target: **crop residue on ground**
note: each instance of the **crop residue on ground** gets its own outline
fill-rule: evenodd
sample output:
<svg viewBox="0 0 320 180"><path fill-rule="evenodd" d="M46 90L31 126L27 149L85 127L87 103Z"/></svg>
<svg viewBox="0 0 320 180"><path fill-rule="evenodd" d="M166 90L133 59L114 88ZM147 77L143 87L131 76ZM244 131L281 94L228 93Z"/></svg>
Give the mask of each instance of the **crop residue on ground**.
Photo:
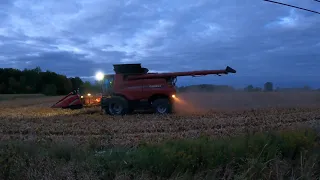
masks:
<svg viewBox="0 0 320 180"><path fill-rule="evenodd" d="M284 95L274 94L269 96L274 98L275 107L271 107L272 103L271 99L266 99L266 94L262 94L244 95L224 95L223 97L216 95L197 95L195 103L190 95L188 100L198 107L206 107L205 111L186 113L180 110L176 114L161 116L153 114L136 114L119 117L114 117L101 114L99 108L92 108L77 110L71 110L53 109L49 107L60 98L53 97L30 99L21 99L1 102L0 123L1 130L0 133L1 140L16 139L26 139L45 138L53 141L70 140L81 143L89 140L93 138L106 144L133 145L142 142L158 142L169 139L190 138L198 137L201 135L208 135L214 137L227 136L231 136L249 132L258 132L281 129L292 129L304 127L318 127L320 116L320 107L317 101L307 104L306 95L300 106L296 103L300 101L295 96L291 96L292 100L290 101ZM258 100L264 99L265 107L259 106L259 101L254 102L253 95ZM199 104L201 98L206 104ZM223 102L221 107L217 101ZM230 110L226 109L230 103ZM248 102L255 106L250 107ZM213 108L208 108L208 103ZM287 102L294 102L293 105ZM237 101L232 102L232 98ZM243 106L245 102L247 106ZM229 104L227 101L229 97ZM282 99L282 106L280 99Z"/></svg>

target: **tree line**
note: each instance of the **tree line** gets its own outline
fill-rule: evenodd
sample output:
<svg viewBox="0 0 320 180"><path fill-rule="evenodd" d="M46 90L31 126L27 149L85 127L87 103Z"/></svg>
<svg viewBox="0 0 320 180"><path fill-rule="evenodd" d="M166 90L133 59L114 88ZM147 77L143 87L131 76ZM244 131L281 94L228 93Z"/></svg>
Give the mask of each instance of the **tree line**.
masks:
<svg viewBox="0 0 320 180"><path fill-rule="evenodd" d="M102 87L97 83L91 83L88 81L84 81L79 77L71 77L69 78L64 75L58 74L54 72L48 71L43 72L40 68L41 67L37 67L33 69L26 69L22 70L10 68L0 68L0 94L39 94L39 93L47 95L64 95L74 90L79 89L81 93L91 93L100 92ZM310 87L306 86L302 88L274 88L273 83L271 82L267 82L264 84L264 88L256 87L249 85L243 89L236 89L232 86L220 85L203 84L178 87L177 90L180 92L192 91L211 92L223 92L238 91L257 92L266 91L264 92L277 91L306 91L312 90Z"/></svg>
<svg viewBox="0 0 320 180"><path fill-rule="evenodd" d="M48 71L43 72L40 67L37 67L33 69L26 69L22 70L11 68L0 68L0 94L37 94L39 93L47 95L63 95L67 94L72 91L79 88L81 92L95 91L99 91L100 87L96 84L93 84L87 81L85 82L79 77L73 77L69 78L64 75L58 74L54 72Z"/></svg>

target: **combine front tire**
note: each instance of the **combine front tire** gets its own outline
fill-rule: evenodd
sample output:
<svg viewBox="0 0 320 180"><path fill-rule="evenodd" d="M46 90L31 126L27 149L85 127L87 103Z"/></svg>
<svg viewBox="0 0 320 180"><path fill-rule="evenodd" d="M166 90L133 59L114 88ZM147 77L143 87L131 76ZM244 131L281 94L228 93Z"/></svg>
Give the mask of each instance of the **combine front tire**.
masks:
<svg viewBox="0 0 320 180"><path fill-rule="evenodd" d="M105 113L106 112L111 115L124 115L128 113L128 101L122 97L118 96L114 97L113 97L108 100L108 105L105 109Z"/></svg>
<svg viewBox="0 0 320 180"><path fill-rule="evenodd" d="M168 114L172 112L172 105L170 101L168 100L170 99L162 98L161 99L157 99L152 102L152 106L155 112L155 113L160 114Z"/></svg>

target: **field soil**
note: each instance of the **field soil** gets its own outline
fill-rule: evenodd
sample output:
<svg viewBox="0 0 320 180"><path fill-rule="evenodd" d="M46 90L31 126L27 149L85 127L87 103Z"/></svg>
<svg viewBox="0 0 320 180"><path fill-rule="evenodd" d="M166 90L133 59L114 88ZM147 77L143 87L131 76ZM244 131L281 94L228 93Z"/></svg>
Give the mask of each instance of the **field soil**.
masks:
<svg viewBox="0 0 320 180"><path fill-rule="evenodd" d="M239 135L245 133L287 129L298 129L304 127L311 127L318 128L320 119L320 93L316 92L296 93L240 93L185 93L178 96L176 106L177 112L174 114L161 116L159 115L143 113L137 113L130 115L114 117L101 114L99 108L89 108L78 110L71 110L53 109L49 107L62 97L48 97L29 99L20 99L5 101L0 101L0 140L9 140L13 139L26 140L62 141L69 140L79 144L93 140L101 142L102 145L136 145L143 142L158 142L169 139L194 138L204 135L208 135L212 137L218 137Z"/></svg>

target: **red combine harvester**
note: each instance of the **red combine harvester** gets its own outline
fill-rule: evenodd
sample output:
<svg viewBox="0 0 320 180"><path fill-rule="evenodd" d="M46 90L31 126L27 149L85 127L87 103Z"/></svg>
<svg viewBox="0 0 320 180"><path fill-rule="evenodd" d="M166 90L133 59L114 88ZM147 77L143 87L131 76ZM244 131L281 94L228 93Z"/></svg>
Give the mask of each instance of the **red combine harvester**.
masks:
<svg viewBox="0 0 320 180"><path fill-rule="evenodd" d="M149 69L141 67L141 64L115 64L114 67L115 74L109 75L105 75L102 81L104 83L103 88L103 93L101 101L101 109L106 113L112 115L123 115L132 112L137 109L152 109L155 113L162 114L171 113L173 109L173 104L176 97L176 91L175 84L178 76L202 76L211 74L222 75L220 74L236 73L235 70L228 66L222 70L211 70L193 71L183 72L161 73L148 73Z"/></svg>
<svg viewBox="0 0 320 180"><path fill-rule="evenodd" d="M176 91L175 84L178 76L202 76L212 74L219 75L223 74L236 73L235 70L228 66L224 69L220 70L213 70L191 71L183 72L161 73L148 73L149 69L141 67L141 64L115 64L114 67L115 74L105 75L101 77L100 81L102 84L102 95L96 98L95 103L84 102L78 92L73 92L62 99L56 104L54 105L55 107L72 108L72 109L81 108L84 106L90 106L98 104L101 106L101 110L110 115L122 115L127 114L139 109L150 109L159 114L165 114L173 112L173 105L176 98Z"/></svg>

